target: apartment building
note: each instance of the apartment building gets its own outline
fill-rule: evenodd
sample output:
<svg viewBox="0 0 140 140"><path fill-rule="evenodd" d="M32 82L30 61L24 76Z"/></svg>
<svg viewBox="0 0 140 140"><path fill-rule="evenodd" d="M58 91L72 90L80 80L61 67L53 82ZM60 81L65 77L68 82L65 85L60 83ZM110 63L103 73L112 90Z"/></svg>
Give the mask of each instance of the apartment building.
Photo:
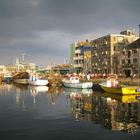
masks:
<svg viewBox="0 0 140 140"><path fill-rule="evenodd" d="M111 34L92 40L88 41L88 40L81 42L73 43L71 46L70 58L70 62L71 68L73 68L75 72L79 73L80 72L88 73L89 72L96 74L105 74L114 73L119 74L121 71L122 73L121 68L122 68L120 60L121 56L120 52L124 47L138 39L137 35L131 30L127 30L120 32L120 34Z"/></svg>
<svg viewBox="0 0 140 140"><path fill-rule="evenodd" d="M125 46L131 43L137 39L139 38L134 34L132 30L126 30L121 32L119 33L121 34L110 34L99 38L91 41L92 53L92 73L102 74L106 73L104 74L114 73L119 74L120 70L120 65L119 67L120 61L120 50Z"/></svg>
<svg viewBox="0 0 140 140"><path fill-rule="evenodd" d="M132 43L126 46L123 46L125 47L121 50L120 55L120 66L119 64L120 73L121 73L127 77L129 77L133 75L133 76L135 75L136 77L140 77L140 38L138 39Z"/></svg>
<svg viewBox="0 0 140 140"><path fill-rule="evenodd" d="M79 73L82 72L86 72L85 69L85 68L88 69L90 67L91 69L91 65L90 66L87 62L89 62L89 58L90 60L91 61L91 57L89 57L89 53L88 50L90 50L91 46L90 48L89 43L87 39L85 42L78 42L74 44L71 45L70 60L70 64L73 68L75 71L75 72ZM92 63L90 62L90 64L91 64ZM84 59L85 57L85 61Z"/></svg>

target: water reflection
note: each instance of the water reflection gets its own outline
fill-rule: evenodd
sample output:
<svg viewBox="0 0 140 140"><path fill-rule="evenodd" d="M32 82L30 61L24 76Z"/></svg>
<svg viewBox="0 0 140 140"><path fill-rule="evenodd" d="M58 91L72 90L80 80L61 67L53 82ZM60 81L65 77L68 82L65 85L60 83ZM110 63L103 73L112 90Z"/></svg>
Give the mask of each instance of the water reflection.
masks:
<svg viewBox="0 0 140 140"><path fill-rule="evenodd" d="M46 93L47 93L49 88L46 86L29 86L30 91L31 95L33 98L33 102L35 105L36 101L36 96L38 96L41 92L41 94Z"/></svg>
<svg viewBox="0 0 140 140"><path fill-rule="evenodd" d="M40 86L36 86L20 85L15 85L16 87L16 100L17 104L19 103L19 99L22 98L22 100L25 92L26 90L26 93L30 93L30 94L33 99L33 104L36 104L36 100L40 97L38 96L42 96L42 95L47 97L47 101L51 104L53 105L57 104L55 103L57 99L58 97L59 99L59 95L63 94L63 88L61 87L56 87Z"/></svg>
<svg viewBox="0 0 140 140"><path fill-rule="evenodd" d="M2 84L4 83L0 84L0 94L6 93L5 94L12 90L13 87L9 84Z"/></svg>
<svg viewBox="0 0 140 140"><path fill-rule="evenodd" d="M0 95L6 97L4 96L13 97L11 98L16 104L16 109L18 108L17 107L24 112L29 110L33 110L34 109L39 112L38 114L39 118L41 115L46 118L49 114L52 118L52 116L61 117L65 114L65 112L69 113L68 109L70 108L71 112L76 121L91 121L91 122L99 124L105 128L108 129L115 131L121 131L129 133L135 133L138 131L140 123L140 103L139 96L133 95L125 96L115 95L107 93L100 93L95 92L91 89L74 89L58 87L37 86L19 85L7 84L4 84L0 85ZM65 106L67 105L66 104L65 100L69 101L68 102L69 108ZM9 101L8 98L7 101Z"/></svg>
<svg viewBox="0 0 140 140"><path fill-rule="evenodd" d="M138 96L132 95L134 96L126 96L114 95L106 93L95 93L87 94L79 93L79 91L75 92L70 92L69 96L71 103L71 107L73 115L74 116L76 120L88 120L93 121L105 127L114 131L123 131L129 133L136 133L138 129L140 122L140 103L138 99Z"/></svg>
<svg viewBox="0 0 140 140"><path fill-rule="evenodd" d="M70 103L70 107L71 105L72 112L77 121L80 120L91 120L92 104L92 98L93 90L91 89L78 89L64 88L64 90L68 95L69 93Z"/></svg>
<svg viewBox="0 0 140 140"><path fill-rule="evenodd" d="M48 90L49 94L48 93L49 102L50 104L55 105L58 99L63 93L63 88L61 87L49 87L49 92Z"/></svg>

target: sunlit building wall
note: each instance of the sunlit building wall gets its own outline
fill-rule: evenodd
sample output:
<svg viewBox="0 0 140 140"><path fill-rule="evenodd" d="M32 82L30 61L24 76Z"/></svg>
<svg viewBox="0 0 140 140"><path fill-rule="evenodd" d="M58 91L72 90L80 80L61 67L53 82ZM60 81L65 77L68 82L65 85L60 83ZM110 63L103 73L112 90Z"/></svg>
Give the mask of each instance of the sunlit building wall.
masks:
<svg viewBox="0 0 140 140"><path fill-rule="evenodd" d="M140 77L140 39L137 39L137 40L130 44L126 46L125 46L121 49L120 56L120 66L119 64L120 68L118 69L120 69L120 73L122 73L125 77L129 77L133 75L133 76L135 75L136 77Z"/></svg>
<svg viewBox="0 0 140 140"><path fill-rule="evenodd" d="M91 41L92 51L92 73L102 74L106 73L104 74L114 73L119 74L120 51L121 49L122 48L130 43L131 43L137 39L138 37L134 34L132 30L128 30L124 31L119 34L110 34L99 38Z"/></svg>

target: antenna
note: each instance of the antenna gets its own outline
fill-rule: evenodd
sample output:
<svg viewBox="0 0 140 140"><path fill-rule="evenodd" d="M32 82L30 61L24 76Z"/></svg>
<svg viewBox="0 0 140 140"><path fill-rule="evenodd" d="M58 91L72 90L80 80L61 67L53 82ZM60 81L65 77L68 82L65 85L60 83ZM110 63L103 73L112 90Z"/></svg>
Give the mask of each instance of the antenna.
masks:
<svg viewBox="0 0 140 140"><path fill-rule="evenodd" d="M27 54L23 53L22 54L22 59L23 63L25 59L25 55Z"/></svg>

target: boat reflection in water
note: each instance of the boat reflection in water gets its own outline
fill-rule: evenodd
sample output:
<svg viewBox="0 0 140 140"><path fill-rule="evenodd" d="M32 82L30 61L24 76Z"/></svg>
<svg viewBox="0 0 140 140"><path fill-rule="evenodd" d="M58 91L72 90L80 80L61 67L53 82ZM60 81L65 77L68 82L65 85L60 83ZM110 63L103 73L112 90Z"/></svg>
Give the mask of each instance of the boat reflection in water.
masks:
<svg viewBox="0 0 140 140"><path fill-rule="evenodd" d="M87 94L82 94L77 92L77 94L70 93L70 97L71 105L72 112L76 120L88 120L93 121L97 123L106 128L110 129L114 131L123 131L129 133L136 133L138 129L140 122L140 103L139 96L135 95L123 96L118 95L114 95L107 93L93 93L87 96Z"/></svg>
<svg viewBox="0 0 140 140"><path fill-rule="evenodd" d="M33 102L31 103L36 104L38 100L41 96L46 96L47 101L51 104L53 105L57 104L55 103L57 99L58 99L61 94L63 94L63 90L61 86L60 88L58 87L39 86L33 86L22 84L14 84L13 87L17 87L15 88L16 92L15 91L16 95L16 102L19 106L20 105L22 104L23 106L23 110L26 110L26 106L24 102L24 98L28 99L27 98L27 95L29 99L31 97L34 99L32 100ZM9 85L11 86L13 85ZM28 93L30 94L27 94Z"/></svg>
<svg viewBox="0 0 140 140"><path fill-rule="evenodd" d="M91 120L92 118L91 119L92 105L92 100L93 90L91 89L79 89L65 88L64 91L69 94L71 108L72 110L72 112L77 121L80 120Z"/></svg>
<svg viewBox="0 0 140 140"><path fill-rule="evenodd" d="M38 94L47 93L49 88L46 86L29 86L31 95L33 98L33 102L35 105L36 101L36 97Z"/></svg>

